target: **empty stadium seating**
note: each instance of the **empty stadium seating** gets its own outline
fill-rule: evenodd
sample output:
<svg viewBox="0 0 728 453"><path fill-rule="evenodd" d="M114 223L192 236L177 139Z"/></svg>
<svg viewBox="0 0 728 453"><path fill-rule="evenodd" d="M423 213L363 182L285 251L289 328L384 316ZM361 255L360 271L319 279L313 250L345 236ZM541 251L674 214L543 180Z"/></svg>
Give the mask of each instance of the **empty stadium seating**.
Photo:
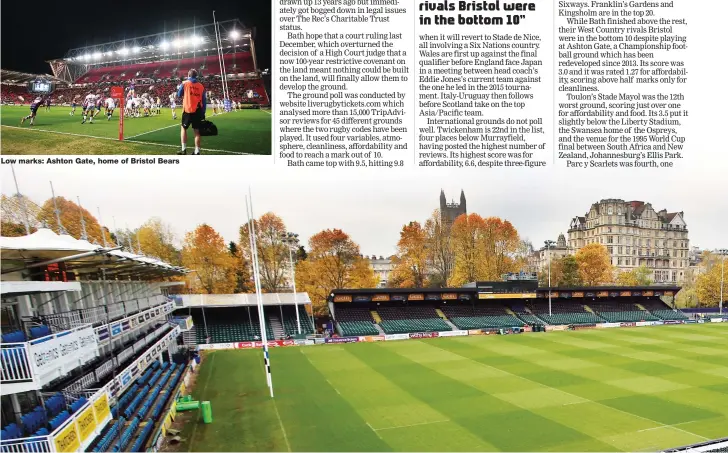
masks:
<svg viewBox="0 0 728 453"><path fill-rule="evenodd" d="M344 336L376 335L380 333L374 326L373 319L371 315L370 309L362 307L337 307L336 314L336 321L340 328L341 332Z"/></svg>
<svg viewBox="0 0 728 453"><path fill-rule="evenodd" d="M148 381L155 381L146 385L140 389L137 382L120 396L111 411L114 418L96 439L92 442L92 446L88 451L101 452L110 451L114 452L123 451L144 451L145 442L149 439L156 423L160 421L163 409L170 401L185 369L185 364L174 364L167 362L161 365L157 361L149 368L154 370Z"/></svg>
<svg viewBox="0 0 728 453"><path fill-rule="evenodd" d="M504 328L507 327L518 327L524 325L523 321L512 315L507 313L506 307L501 304L489 304L461 305L447 305L442 307L442 311L453 324L460 329Z"/></svg>
<svg viewBox="0 0 728 453"><path fill-rule="evenodd" d="M658 300L652 300L639 303L646 309L658 318L662 320L685 320L689 318L685 314L678 310L673 310L667 305L663 302Z"/></svg>
<svg viewBox="0 0 728 453"><path fill-rule="evenodd" d="M380 325L384 332L388 334L402 333L444 331L452 330L450 326L441 318L437 314L434 307L430 306L411 306L405 307L381 306L376 309L382 319Z"/></svg>
<svg viewBox="0 0 728 453"><path fill-rule="evenodd" d="M294 336L298 335L298 323L296 317L296 310L294 306L282 306L281 308L283 315L281 321L286 335ZM304 306L298 306L299 314L299 319L301 327L301 331L302 335L312 334L314 330L311 319Z"/></svg>
<svg viewBox="0 0 728 453"><path fill-rule="evenodd" d="M560 300L552 301L551 308L551 314L549 314L549 306L548 301L532 301L528 303L528 308L547 324L554 325L585 324L594 324L606 322L605 320L594 313L588 312L582 304L574 302Z"/></svg>

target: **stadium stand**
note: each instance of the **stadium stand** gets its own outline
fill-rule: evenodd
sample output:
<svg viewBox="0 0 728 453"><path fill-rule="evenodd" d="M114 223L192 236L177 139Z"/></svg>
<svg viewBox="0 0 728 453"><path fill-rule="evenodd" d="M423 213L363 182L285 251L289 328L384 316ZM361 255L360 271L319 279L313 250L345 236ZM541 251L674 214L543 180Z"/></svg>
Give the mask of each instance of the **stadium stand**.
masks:
<svg viewBox="0 0 728 453"><path fill-rule="evenodd" d="M34 451L52 451L51 444L65 427L79 422L77 414L86 413L91 405L114 403L114 391L122 392L135 383L126 376L146 375L151 389L160 382L160 376L145 370L154 361L176 352L180 326L166 321L174 306L166 292L177 283L164 281L168 276L185 274L186 270L151 258L119 250L106 248L41 228L27 236L1 238L0 253L19 267L7 269L10 283L3 282L0 390L3 427L0 433L0 450L22 453ZM116 272L119 280L112 283L99 281L97 275L102 264L109 273ZM103 418L93 427L94 435L105 429L109 418ZM52 255L57 262L52 265L36 265ZM44 352L55 349L66 353L57 355ZM81 306L86 308L66 311L69 307ZM29 265L38 272L26 272ZM81 447L87 449L90 436Z"/></svg>
<svg viewBox="0 0 728 453"><path fill-rule="evenodd" d="M449 304L442 306L441 310L454 325L460 329L496 328L513 327L520 327L524 325L523 321L508 313L506 307L501 304L456 305Z"/></svg>
<svg viewBox="0 0 728 453"><path fill-rule="evenodd" d="M404 333L444 331L452 330L450 326L436 313L434 306L411 305L395 307L382 306L376 309L383 321L379 324L386 334Z"/></svg>
<svg viewBox="0 0 728 453"><path fill-rule="evenodd" d="M380 332L375 328L373 319L369 308L342 306L336 308L336 320L343 336L353 336L376 335Z"/></svg>
<svg viewBox="0 0 728 453"><path fill-rule="evenodd" d="M554 325L589 324L603 323L605 320L592 312L588 312L581 303L559 300L556 302L552 301L551 314L549 316L549 310L548 301L539 300L529 302L527 305L531 312L535 314L547 324Z"/></svg>
<svg viewBox="0 0 728 453"><path fill-rule="evenodd" d="M657 321L661 319L653 315L648 311L639 309L634 303L627 303L616 300L608 300L588 302L587 306L600 316L609 322L629 322L652 321Z"/></svg>
<svg viewBox="0 0 728 453"><path fill-rule="evenodd" d="M651 301L639 302L643 307L651 313L658 318L662 320L684 320L689 319L686 315L678 310L672 309L663 302L656 300L649 300Z"/></svg>

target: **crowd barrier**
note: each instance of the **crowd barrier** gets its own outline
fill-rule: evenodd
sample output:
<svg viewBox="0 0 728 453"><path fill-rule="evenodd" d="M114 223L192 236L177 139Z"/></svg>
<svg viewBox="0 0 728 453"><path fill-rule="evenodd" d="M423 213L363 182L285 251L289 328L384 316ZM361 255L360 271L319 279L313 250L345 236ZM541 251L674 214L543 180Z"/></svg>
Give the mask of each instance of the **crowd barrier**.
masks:
<svg viewBox="0 0 728 453"><path fill-rule="evenodd" d="M6 453L51 452L65 452L85 451L96 436L100 434L112 418L110 408L116 396L128 388L135 379L143 373L167 346L170 342L175 341L181 330L179 326L175 326L171 331L149 348L148 352L136 360L107 384L87 397L88 401L83 405L66 421L48 435L0 441L0 452Z"/></svg>
<svg viewBox="0 0 728 453"><path fill-rule="evenodd" d="M533 331L532 327L527 325L522 327L504 328L495 328L460 330L433 332L421 332L351 337L340 337L322 338L314 340L272 340L268 342L268 347L303 346L307 346L319 344L340 344L362 342L394 341L414 339L424 339L446 337L483 335L513 334ZM548 332L602 328L628 328L648 326L689 324L707 322L702 320L670 320L668 321L648 321L570 325L553 325L545 326L545 331ZM197 350L245 349L262 348L263 343L259 341L251 342L200 344ZM728 322L728 315L724 318L712 318L709 322Z"/></svg>

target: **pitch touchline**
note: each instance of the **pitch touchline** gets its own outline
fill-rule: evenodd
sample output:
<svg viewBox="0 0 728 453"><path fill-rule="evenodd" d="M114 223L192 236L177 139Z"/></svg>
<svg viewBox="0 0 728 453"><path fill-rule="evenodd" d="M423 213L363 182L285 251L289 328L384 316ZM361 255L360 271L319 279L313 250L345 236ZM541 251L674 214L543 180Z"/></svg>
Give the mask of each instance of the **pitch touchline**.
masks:
<svg viewBox="0 0 728 453"><path fill-rule="evenodd" d="M114 138L93 136L89 135L41 129L33 128L33 129L7 125L2 125L2 127L35 132L43 132L55 134L104 140L118 142L119 140ZM126 139L127 142L155 146L179 148L181 147L179 145L175 145L156 143ZM210 151L238 155L258 155L254 153L239 152L216 149L203 148L202 151Z"/></svg>
<svg viewBox="0 0 728 453"><path fill-rule="evenodd" d="M409 427L425 425L440 423L449 422L449 418L444 420L440 420L427 422L416 423L412 424L380 428L374 428L370 426L371 429L375 431L404 428Z"/></svg>
<svg viewBox="0 0 728 453"><path fill-rule="evenodd" d="M652 431L650 430L660 429L668 427L674 427L679 425L683 425L693 423L696 421L689 421L687 422L683 422L674 424L666 425L655 427L639 430L637 431L639 432Z"/></svg>
<svg viewBox="0 0 728 453"><path fill-rule="evenodd" d="M178 124L174 124L167 126L153 130L141 133L141 134L134 135L129 137L125 137L125 140L129 140L133 138L148 134L159 131L169 128L174 127L180 127L180 125Z"/></svg>
<svg viewBox="0 0 728 453"><path fill-rule="evenodd" d="M549 386L527 378L478 361L472 358L464 356L432 344L431 346L449 353L474 362L480 365L502 372L506 374L535 384L542 387L548 388L579 399L585 402L589 402L638 418L639 418L661 425L661 427L669 427L706 440L711 440L708 438L697 434L678 428L673 425L667 425L649 418L609 406L598 401L590 400L568 392L561 389Z"/></svg>

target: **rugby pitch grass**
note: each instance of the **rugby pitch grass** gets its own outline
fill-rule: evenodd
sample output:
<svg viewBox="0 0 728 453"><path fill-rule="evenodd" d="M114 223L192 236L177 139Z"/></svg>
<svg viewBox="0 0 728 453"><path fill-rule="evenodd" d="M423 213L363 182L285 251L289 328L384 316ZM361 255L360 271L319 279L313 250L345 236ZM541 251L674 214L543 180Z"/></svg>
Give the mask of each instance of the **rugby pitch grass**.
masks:
<svg viewBox="0 0 728 453"><path fill-rule="evenodd" d="M181 110L177 109L178 120L173 120L170 109L164 108L161 115L144 118L124 119L125 138L123 142L118 141L118 108L114 113L112 120L108 122L103 111L96 117L93 124L81 124L81 107L77 108L74 116L69 115L70 107L52 106L50 112L46 112L44 107L39 109L34 126L20 125L20 120L30 112L28 106L2 106L0 110L1 150L3 154L45 155L50 154L70 155L81 154L110 155L114 154L173 155L180 149L180 132ZM219 136L202 137L202 154L254 154L269 155L271 151L271 114L268 110L248 109L208 117L218 128ZM194 148L192 131L188 135L188 152Z"/></svg>
<svg viewBox="0 0 728 453"><path fill-rule="evenodd" d="M275 399L268 398L261 350L232 350L206 352L192 394L195 400L210 400L215 422L203 425L200 413L190 413L180 436L184 439L178 451L655 451L728 436L728 324L696 325L589 330L500 336L477 336L271 349Z"/></svg>

